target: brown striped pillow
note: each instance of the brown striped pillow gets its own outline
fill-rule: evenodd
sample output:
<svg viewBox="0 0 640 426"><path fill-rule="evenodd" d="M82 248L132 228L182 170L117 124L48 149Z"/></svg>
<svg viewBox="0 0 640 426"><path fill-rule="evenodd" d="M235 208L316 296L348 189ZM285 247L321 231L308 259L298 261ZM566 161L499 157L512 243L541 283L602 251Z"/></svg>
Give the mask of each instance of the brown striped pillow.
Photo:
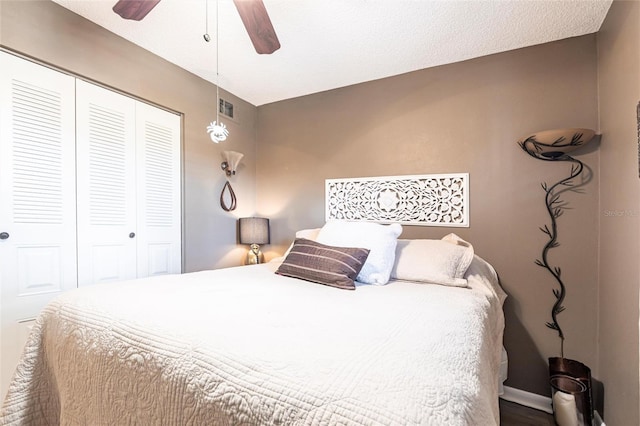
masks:
<svg viewBox="0 0 640 426"><path fill-rule="evenodd" d="M318 283L339 288L355 290L354 281L364 264L369 254L369 249L359 248L331 247L314 241L297 237L288 255L275 273L282 275Z"/></svg>

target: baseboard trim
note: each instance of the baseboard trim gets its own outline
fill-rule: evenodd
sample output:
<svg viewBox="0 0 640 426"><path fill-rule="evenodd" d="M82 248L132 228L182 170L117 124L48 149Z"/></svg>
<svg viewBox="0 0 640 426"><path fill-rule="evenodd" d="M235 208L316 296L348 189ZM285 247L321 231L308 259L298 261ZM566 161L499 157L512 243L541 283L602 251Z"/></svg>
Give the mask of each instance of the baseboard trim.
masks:
<svg viewBox="0 0 640 426"><path fill-rule="evenodd" d="M553 413L551 402L551 398L525 391L507 386L504 386L504 393L499 397L505 400L538 410L551 414Z"/></svg>
<svg viewBox="0 0 640 426"><path fill-rule="evenodd" d="M551 398L525 391L507 386L504 386L504 392L499 398L531 408L551 414L553 413ZM603 420L596 410L594 413L594 426L606 426Z"/></svg>

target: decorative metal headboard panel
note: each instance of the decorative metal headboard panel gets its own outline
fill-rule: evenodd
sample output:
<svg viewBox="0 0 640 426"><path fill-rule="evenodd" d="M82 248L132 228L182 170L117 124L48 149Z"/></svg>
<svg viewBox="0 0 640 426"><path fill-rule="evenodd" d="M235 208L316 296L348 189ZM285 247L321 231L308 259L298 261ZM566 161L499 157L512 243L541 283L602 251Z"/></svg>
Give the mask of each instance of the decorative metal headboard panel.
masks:
<svg viewBox="0 0 640 426"><path fill-rule="evenodd" d="M385 223L399 223L407 225L460 227L469 227L469 173L458 173L456 174L437 174L337 179L327 179L325 205L327 221L336 219Z"/></svg>

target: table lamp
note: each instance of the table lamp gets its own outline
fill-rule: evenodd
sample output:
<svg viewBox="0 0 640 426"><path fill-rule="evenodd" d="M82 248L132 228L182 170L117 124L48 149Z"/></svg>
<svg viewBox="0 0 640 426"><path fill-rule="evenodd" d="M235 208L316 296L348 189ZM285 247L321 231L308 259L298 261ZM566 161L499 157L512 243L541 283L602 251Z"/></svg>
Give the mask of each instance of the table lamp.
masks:
<svg viewBox="0 0 640 426"><path fill-rule="evenodd" d="M263 263L264 259L260 247L261 244L267 244L270 242L269 223L269 219L257 217L239 218L239 228L240 244L249 244L251 248L247 254L245 264L256 264Z"/></svg>

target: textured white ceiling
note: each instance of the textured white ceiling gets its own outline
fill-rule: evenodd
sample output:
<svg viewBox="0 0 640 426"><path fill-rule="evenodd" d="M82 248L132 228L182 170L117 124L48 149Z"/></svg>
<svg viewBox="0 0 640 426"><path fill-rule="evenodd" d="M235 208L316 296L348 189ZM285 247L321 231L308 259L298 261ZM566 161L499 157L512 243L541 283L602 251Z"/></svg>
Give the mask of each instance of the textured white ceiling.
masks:
<svg viewBox="0 0 640 426"><path fill-rule="evenodd" d="M257 106L277 101L454 62L598 31L613 0L263 0L282 46L273 55L258 55L253 48L238 14L231 0L219 0L219 79L220 87ZM206 0L162 0L141 22L124 20L110 10L117 0L52 0L59 4L181 67L211 82L216 83L216 0L208 0L210 44L202 39L206 29Z"/></svg>

